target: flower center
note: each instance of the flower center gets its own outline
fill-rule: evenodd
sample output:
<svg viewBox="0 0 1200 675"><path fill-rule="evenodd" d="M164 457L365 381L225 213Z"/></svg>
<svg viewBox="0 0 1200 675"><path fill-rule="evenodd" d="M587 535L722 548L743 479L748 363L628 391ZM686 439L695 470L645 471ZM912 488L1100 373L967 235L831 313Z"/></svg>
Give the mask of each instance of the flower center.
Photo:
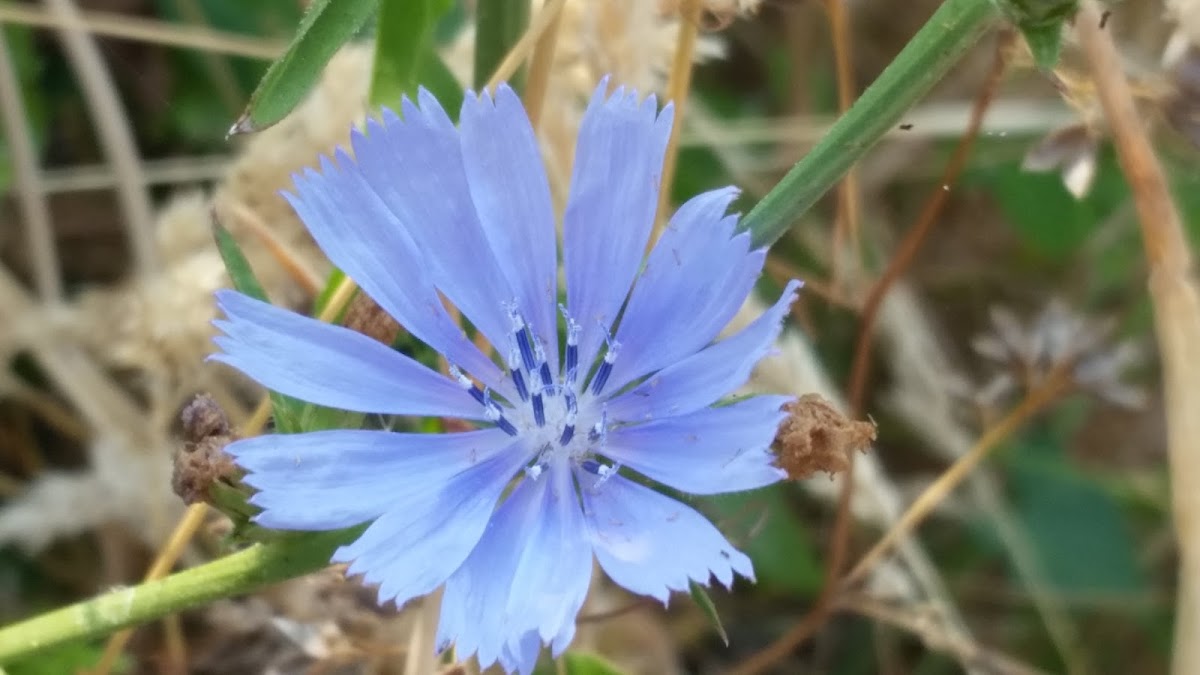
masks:
<svg viewBox="0 0 1200 675"><path fill-rule="evenodd" d="M519 400L498 402L488 389L479 387L456 366L450 366L450 373L464 389L484 407L487 419L510 435L524 438L536 455L525 474L535 479L550 465L566 459L603 478L616 469L600 461L600 456L606 441L609 424L602 396L621 346L608 335L606 350L586 388L584 380L590 368L579 363L579 339L581 328L560 304L560 309L566 321L566 340L560 376L554 377L542 343L513 304L507 307L512 324L506 363Z"/></svg>

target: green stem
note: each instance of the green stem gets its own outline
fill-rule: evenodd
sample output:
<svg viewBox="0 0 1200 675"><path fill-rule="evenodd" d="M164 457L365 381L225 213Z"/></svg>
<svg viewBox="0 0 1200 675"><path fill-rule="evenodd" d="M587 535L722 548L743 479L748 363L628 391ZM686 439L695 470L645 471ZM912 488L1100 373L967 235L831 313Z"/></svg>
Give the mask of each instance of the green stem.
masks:
<svg viewBox="0 0 1200 675"><path fill-rule="evenodd" d="M476 11L476 26L474 68L474 88L479 89L485 86L509 51L519 40L528 28L530 3L520 0L479 0ZM520 92L523 78L523 68L509 78L509 84Z"/></svg>
<svg viewBox="0 0 1200 675"><path fill-rule="evenodd" d="M846 172L933 87L1004 13L994 0L946 0L894 60L843 116L839 118L820 141L743 219L742 227L750 231L756 246L769 246L779 239L793 223L842 178Z"/></svg>
<svg viewBox="0 0 1200 675"><path fill-rule="evenodd" d="M358 535L362 528L350 530L286 535L269 543L258 544L207 564L183 571L161 580L113 591L89 600L0 629L0 664L57 647L67 642L95 638L214 600L251 592L261 587L316 571L326 566L335 548Z"/></svg>

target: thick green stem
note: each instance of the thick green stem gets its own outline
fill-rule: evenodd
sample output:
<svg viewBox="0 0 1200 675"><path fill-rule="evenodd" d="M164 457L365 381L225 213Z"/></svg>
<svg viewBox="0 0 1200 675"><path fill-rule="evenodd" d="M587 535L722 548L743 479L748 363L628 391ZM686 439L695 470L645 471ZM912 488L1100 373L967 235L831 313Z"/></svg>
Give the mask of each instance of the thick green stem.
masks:
<svg viewBox="0 0 1200 675"><path fill-rule="evenodd" d="M0 665L73 641L95 638L214 600L250 592L256 589L318 570L327 565L335 547L357 536L361 528L331 532L290 534L266 544L259 544L212 562L176 574L161 580L119 590L0 629Z"/></svg>
<svg viewBox="0 0 1200 675"><path fill-rule="evenodd" d="M530 3L524 1L508 0L479 0L476 11L476 31L474 65L474 86L478 89L483 88L513 46L517 43L528 28ZM520 92L523 81L523 70L518 70L507 82Z"/></svg>
<svg viewBox="0 0 1200 675"><path fill-rule="evenodd" d="M793 223L842 178L846 172L933 87L1004 13L994 0L946 0L895 59L844 115L839 118L820 141L743 219L742 227L751 231L756 246L769 246L779 239Z"/></svg>

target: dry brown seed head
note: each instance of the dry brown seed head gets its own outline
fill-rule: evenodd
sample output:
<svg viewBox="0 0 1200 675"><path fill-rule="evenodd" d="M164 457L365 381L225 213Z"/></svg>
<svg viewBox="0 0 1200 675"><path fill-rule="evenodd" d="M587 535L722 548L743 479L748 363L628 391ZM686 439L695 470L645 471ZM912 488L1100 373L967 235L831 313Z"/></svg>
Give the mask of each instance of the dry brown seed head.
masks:
<svg viewBox="0 0 1200 675"><path fill-rule="evenodd" d="M184 442L176 454L172 479L173 490L188 504L209 501L209 487L217 481L231 478L237 472L233 458L224 452L224 448L236 438L224 412L213 398L206 394L198 394L184 409L181 414Z"/></svg>
<svg viewBox="0 0 1200 675"><path fill-rule="evenodd" d="M850 420L819 395L807 394L783 407L789 415L780 426L774 445L777 457L776 464L785 471L791 480L804 480L819 472L833 474L847 470L849 463L848 454L855 450L866 450L876 437L876 426L870 422Z"/></svg>

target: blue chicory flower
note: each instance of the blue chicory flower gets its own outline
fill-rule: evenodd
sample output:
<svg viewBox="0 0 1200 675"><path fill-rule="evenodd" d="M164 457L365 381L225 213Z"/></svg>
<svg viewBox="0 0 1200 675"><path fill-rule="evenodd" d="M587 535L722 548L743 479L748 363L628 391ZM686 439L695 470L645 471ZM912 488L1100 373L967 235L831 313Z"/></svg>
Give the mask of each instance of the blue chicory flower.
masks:
<svg viewBox="0 0 1200 675"><path fill-rule="evenodd" d="M571 643L595 559L616 584L666 603L670 593L715 578L728 587L735 573L752 578L752 565L701 513L630 478L632 472L688 494L710 494L753 489L782 479L769 448L789 397L760 396L712 407L746 381L754 364L770 350L797 290L793 281L770 310L739 333L714 343L759 277L765 256L726 212L737 191L729 187L700 194L680 207L644 264L642 255L652 228L673 112L622 88L606 97L607 80L598 87L582 119L563 230L566 301L556 312L558 271L555 217L539 149L521 102L509 87L465 99L458 129L428 91L402 103L403 120L389 111L352 136L353 160L343 149L297 178L288 199L324 252L388 313L453 364L449 378L362 334L265 304L233 291L218 291L221 352L212 356L272 389L320 405L369 413L460 418L480 422L480 429L443 435L352 429L263 436L234 442L227 449L247 472L262 526L287 530L327 530L374 521L357 540L333 556L399 606L444 585L438 642L510 671L531 672L544 642L558 655ZM453 303L503 356L504 369L477 348L448 314L441 296Z"/></svg>

